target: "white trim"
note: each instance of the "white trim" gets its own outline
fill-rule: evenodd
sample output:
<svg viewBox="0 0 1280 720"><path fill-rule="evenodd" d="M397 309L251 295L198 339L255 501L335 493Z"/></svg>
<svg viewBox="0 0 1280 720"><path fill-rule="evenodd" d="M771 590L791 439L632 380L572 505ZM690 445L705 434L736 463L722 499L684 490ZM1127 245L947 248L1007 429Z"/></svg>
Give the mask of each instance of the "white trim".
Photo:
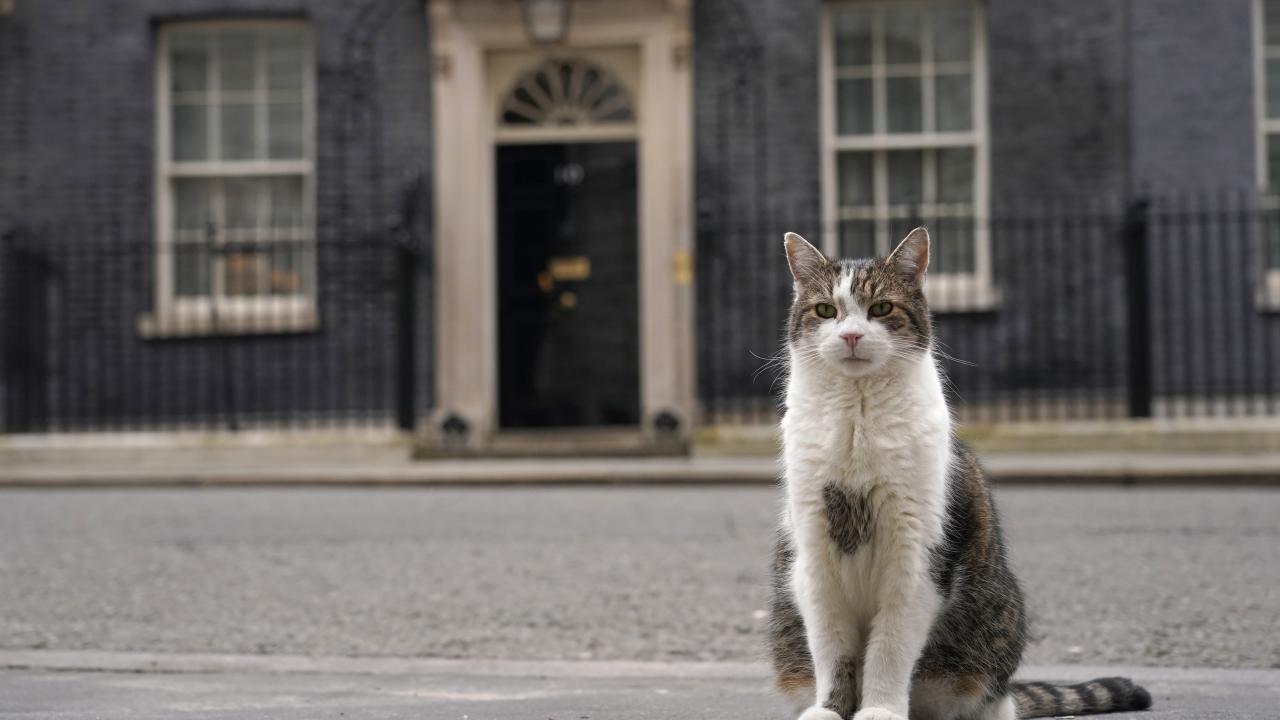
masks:
<svg viewBox="0 0 1280 720"><path fill-rule="evenodd" d="M1269 134L1280 134L1280 118L1267 118L1267 71L1266 60L1280 57L1280 47L1266 47L1264 0L1254 0L1252 7L1255 102L1255 140L1256 176L1263 209L1266 211L1262 225L1263 276L1257 304L1261 311L1280 311L1280 267L1268 266L1271 252L1268 222L1280 216L1280 212L1274 212L1272 208L1280 208L1280 203L1269 198L1270 159L1268 154Z"/></svg>
<svg viewBox="0 0 1280 720"><path fill-rule="evenodd" d="M521 144L563 142L603 142L636 140L638 135L638 127L629 124L614 126L587 126L560 128L553 127L505 128L495 134L495 142L502 144Z"/></svg>
<svg viewBox="0 0 1280 720"><path fill-rule="evenodd" d="M428 0L433 73L433 160L435 223L436 413L427 430L432 433L447 414L460 413L469 423L468 441L477 449L491 444L497 432L497 326L494 147L499 142L636 140L638 165L638 242L641 420L647 433L654 414L667 409L679 415L685 433L695 424L692 259L692 92L689 38L691 15L689 0L599 0L576 7L567 43L549 50L529 45L518 4L499 0ZM506 85L494 76L516 71L503 64L514 58L582 54L614 71L630 92L636 121L631 127L503 128L499 136L497 108Z"/></svg>
<svg viewBox="0 0 1280 720"><path fill-rule="evenodd" d="M305 20L275 19L237 19L208 21L182 21L163 24L157 34L155 65L156 141L154 195L155 239L154 271L155 283L154 310L138 318L139 332L148 337L236 332L295 332L316 327L315 212L315 70L314 41L309 24ZM172 159L170 38L173 32L189 29L208 31L297 29L302 40L301 139L303 159L275 160L266 159L178 161ZM174 227L174 180L185 178L215 180L210 202L221 217L223 196L219 178L299 177L302 185L299 211L306 244L299 262L300 293L284 296L230 297L223 295L221 261L215 261L210 268L210 295L202 298L175 297L172 257L178 240ZM201 94L207 113L206 150L210 159L220 156L220 94L218 78L218 45L211 34L206 93ZM266 102L255 115L255 155L266 155L268 147ZM266 100L265 55L260 52L254 68L256 90L240 93L249 99ZM259 232L256 240L296 241L296 232Z"/></svg>
<svg viewBox="0 0 1280 720"><path fill-rule="evenodd" d="M238 160L216 161L169 161L166 171L170 177L262 176L290 176L307 174L313 172L313 163L308 159L302 160Z"/></svg>
<svg viewBox="0 0 1280 720"><path fill-rule="evenodd" d="M834 33L831 26L829 5L824 4L822 8L819 49L819 92L820 98L819 121L819 133L822 145L820 156L822 233L819 241L820 247L825 254L835 256L839 254L839 225L834 216L838 206L836 154L832 149L836 139L836 111L834 99L834 44Z"/></svg>
<svg viewBox="0 0 1280 720"><path fill-rule="evenodd" d="M895 135L856 135L832 136L828 146L832 150L926 150L932 147L978 147L977 133L969 132L915 132L911 133L895 133Z"/></svg>
<svg viewBox="0 0 1280 720"><path fill-rule="evenodd" d="M972 47L971 61L936 63L932 43L932 17L925 15L920 63L894 64L886 63L881 13L872 14L870 67L838 68L835 64L835 29L833 17L839 6L889 7L903 4L894 0L843 0L822 5L819 57L822 202L823 231L820 244L827 254L840 255L840 221L846 219L876 220L876 252L887 253L897 238L889 238L888 219L902 216L905 212L889 204L888 191L887 151L968 147L973 149L973 199L971 208L936 202L935 152L922 152L923 202L912 208L927 214L940 213L947 217L973 217L974 269L973 273L933 273L929 280L931 307L941 311L973 311L993 308L999 300L992 278L989 225L989 146L985 6L976 0L933 0L916 4L925 8L949 4L965 5L970 9ZM967 131L936 131L934 79L940 70L967 72L971 78L971 129ZM848 77L872 78L872 133L857 135L838 135L837 120L836 81ZM887 133L886 77L910 75L921 77L921 131L910 133ZM837 155L844 151L864 151L872 154L873 205L862 208L839 207Z"/></svg>
<svg viewBox="0 0 1280 720"><path fill-rule="evenodd" d="M213 335L274 334L312 331L318 328L319 322L315 301L309 297L283 296L253 299L245 298L232 298L221 301L215 305L206 299L185 298L174 302L165 313L145 313L138 318L137 331L143 338L162 338Z"/></svg>

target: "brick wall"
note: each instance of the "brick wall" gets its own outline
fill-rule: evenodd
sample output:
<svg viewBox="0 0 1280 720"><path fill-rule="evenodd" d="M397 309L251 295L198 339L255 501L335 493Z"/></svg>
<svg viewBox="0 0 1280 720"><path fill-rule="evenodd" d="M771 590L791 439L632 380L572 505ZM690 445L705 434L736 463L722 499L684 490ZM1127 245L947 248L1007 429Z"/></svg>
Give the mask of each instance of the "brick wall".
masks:
<svg viewBox="0 0 1280 720"><path fill-rule="evenodd" d="M425 7L420 0L325 2L318 0L64 0L56 3L18 2L15 16L0 19L0 184L0 211L25 228L24 236L41 243L114 243L141 248L152 241L155 128L154 58L157 26L169 20L271 17L306 18L314 36L317 86L317 234L322 245L371 242L385 238L409 175L430 173L430 68ZM281 383L313 368L320 388L306 405L368 409L375 400L362 394L373 378L389 378L393 308L388 295L360 294L368 282L342 252L320 257L320 330L295 336L158 341L141 339L135 330L137 299L148 296L153 279L149 258L118 257L111 277L99 265L93 278L61 275L55 295L96 285L105 299L97 305L124 311L100 317L100 333L89 332L84 322L71 322L56 332L44 354L55 384L75 382L76 393L113 393L108 400L141 412L137 397L147 393L119 389L140 375L139 367L164 369L166 380L181 392L254 401L280 389ZM419 317L420 407L430 403L429 293L421 293ZM220 373L194 358L214 345L231 358ZM418 215L419 238L428 239L429 207ZM270 348L289 348L290 365L274 362ZM70 319L73 306L54 303L54 311ZM430 185L429 175L418 193L425 206ZM89 396L81 401L89 408L106 401ZM233 392L220 385L226 377L236 377ZM328 393L334 386L358 388L350 393ZM120 345L102 346L108 334Z"/></svg>

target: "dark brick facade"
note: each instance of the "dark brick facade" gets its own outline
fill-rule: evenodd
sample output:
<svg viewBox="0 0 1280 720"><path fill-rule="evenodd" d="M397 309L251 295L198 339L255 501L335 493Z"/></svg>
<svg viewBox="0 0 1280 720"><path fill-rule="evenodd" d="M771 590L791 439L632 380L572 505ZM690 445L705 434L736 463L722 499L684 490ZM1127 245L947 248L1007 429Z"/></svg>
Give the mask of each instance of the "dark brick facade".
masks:
<svg viewBox="0 0 1280 720"><path fill-rule="evenodd" d="M1030 243L1016 224L993 229L993 256L1003 301L992 312L943 316L940 330L955 355L973 357L981 344L1011 347L1070 345L1068 319L1089 316L1093 343L1108 350L1096 357L1064 353L1049 376L1109 389L1125 368L1114 349L1124 344L1123 270L1116 238L1124 204L1138 194L1232 189L1251 193L1256 184L1252 0L1130 0L987 0L989 146L992 207L998 213L1034 207L1075 215L1099 213L1106 219ZM310 21L316 47L318 228L321 243L361 242L386 233L408 176L422 174L416 236L430 243L431 100L428 18L423 0L153 0L17 2L14 16L0 18L0 223L41 239L150 243L154 176L154 51L157 24L186 18L301 17ZM699 379L701 397L765 394L770 374L751 375L776 348L789 288L780 242L785 229L816 236L820 227L819 0L697 0L693 3ZM321 314L339 318L359 307L351 322L292 337L160 342L139 339L127 318L114 329L148 363L189 368L176 382L208 387L207 369L193 358L205 345L231 344L248 357L269 357L271 348L288 345L296 357L330 358L351 377L324 377L323 383L339 386L392 375L390 354L369 346L391 347L392 297L369 290L377 278L363 278L337 257L321 270ZM426 269L418 299L418 407L431 406L430 269ZM975 382L1013 386L1044 370L1037 359L1011 354L992 358ZM288 367L261 372L260 387L239 387L244 395L261 395L295 373ZM1045 265L1076 262L1080 271L1046 282ZM124 377L128 369L94 368L92 377ZM364 400L338 397L329 405L366 409ZM1047 306L1058 314L1033 317L1023 309ZM144 286L152 281L147 267L130 280Z"/></svg>
<svg viewBox="0 0 1280 720"><path fill-rule="evenodd" d="M1253 193L1256 189L1252 1L987 0L986 12L991 213L1000 220L991 227L993 262L1000 302L989 312L939 314L939 334L950 353L979 364L950 368L958 384L987 399L1036 386L1048 398L1080 388L1123 405L1127 369L1124 255L1121 236L1126 204L1144 194L1160 197L1181 191ZM756 372L777 349L789 286L779 241L784 230L815 234L820 223L817 53L821 2L719 1L696 2L700 288L700 381L704 397L726 399L718 408L751 407L770 387L775 373ZM1157 384L1168 391L1240 377L1215 370L1193 381L1174 339L1180 331L1214 326L1213 312L1238 317L1256 357L1223 361L1245 366L1272 352L1275 319L1249 303L1247 282L1230 296L1211 293L1224 275L1203 276L1201 264L1219 238L1212 226L1188 229L1183 244L1160 243L1173 219L1152 226L1159 267L1168 271L1154 290L1180 297L1213 297L1200 308L1188 303L1193 322L1155 307L1154 332L1162 361ZM1257 259L1241 251L1215 265L1227 277L1257 277Z"/></svg>
<svg viewBox="0 0 1280 720"><path fill-rule="evenodd" d="M70 0L56 3L18 2L15 15L0 19L0 214L26 242L47 246L58 256L42 308L51 315L44 346L18 362L31 379L52 384L49 415L110 416L188 416L178 395L208 398L190 406L277 418L293 409L377 415L393 402L395 298L388 285L397 258L383 248L405 193L416 187L416 234L429 258L431 135L429 35L422 1L332 2L301 0L134 0L108 3ZM141 338L135 329L138 316L149 310L152 264L155 140L155 47L158 27L167 21L273 17L306 19L313 35L316 84L316 153L319 329L291 335L161 340ZM419 293L418 407L430 405L429 293ZM108 256L63 249L104 243L119 249Z"/></svg>

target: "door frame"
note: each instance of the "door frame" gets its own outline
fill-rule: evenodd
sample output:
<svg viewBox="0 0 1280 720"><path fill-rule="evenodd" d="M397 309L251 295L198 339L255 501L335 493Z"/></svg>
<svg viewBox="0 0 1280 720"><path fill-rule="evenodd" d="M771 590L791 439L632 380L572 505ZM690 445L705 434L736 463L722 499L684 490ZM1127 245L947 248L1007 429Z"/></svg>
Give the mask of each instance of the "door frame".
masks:
<svg viewBox="0 0 1280 720"><path fill-rule="evenodd" d="M434 237L435 409L426 432L440 442L446 421L462 419L467 430L460 435L470 449L481 449L493 442L498 429L495 134L497 113L488 75L491 52L537 48L526 39L519 3L500 0L428 0L432 59ZM640 429L652 437L655 419L663 412L676 416L680 434L687 434L696 419L693 325L692 60L690 46L690 0L603 0L575 5L568 42L545 49L552 55L596 48L636 48L639 85L633 89L638 165L637 251L639 279Z"/></svg>

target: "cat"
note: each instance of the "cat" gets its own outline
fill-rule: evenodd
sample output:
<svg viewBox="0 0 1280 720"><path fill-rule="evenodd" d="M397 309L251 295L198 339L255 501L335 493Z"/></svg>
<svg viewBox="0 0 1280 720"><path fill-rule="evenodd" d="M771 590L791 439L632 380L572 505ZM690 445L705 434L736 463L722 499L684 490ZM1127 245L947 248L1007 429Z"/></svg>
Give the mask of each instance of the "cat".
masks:
<svg viewBox="0 0 1280 720"><path fill-rule="evenodd" d="M795 294L786 328L789 362L782 429L786 500L774 561L774 596L771 604L770 647L777 687L795 703L801 720L998 720L1149 708L1150 694L1127 678L1103 678L1076 685L1011 682L1028 637L1022 593L1007 561L997 514L983 472L972 453L952 436L952 422L932 349L931 321L923 287L929 260L929 233L917 227L885 258L831 261L799 235L788 233L784 242Z"/></svg>

